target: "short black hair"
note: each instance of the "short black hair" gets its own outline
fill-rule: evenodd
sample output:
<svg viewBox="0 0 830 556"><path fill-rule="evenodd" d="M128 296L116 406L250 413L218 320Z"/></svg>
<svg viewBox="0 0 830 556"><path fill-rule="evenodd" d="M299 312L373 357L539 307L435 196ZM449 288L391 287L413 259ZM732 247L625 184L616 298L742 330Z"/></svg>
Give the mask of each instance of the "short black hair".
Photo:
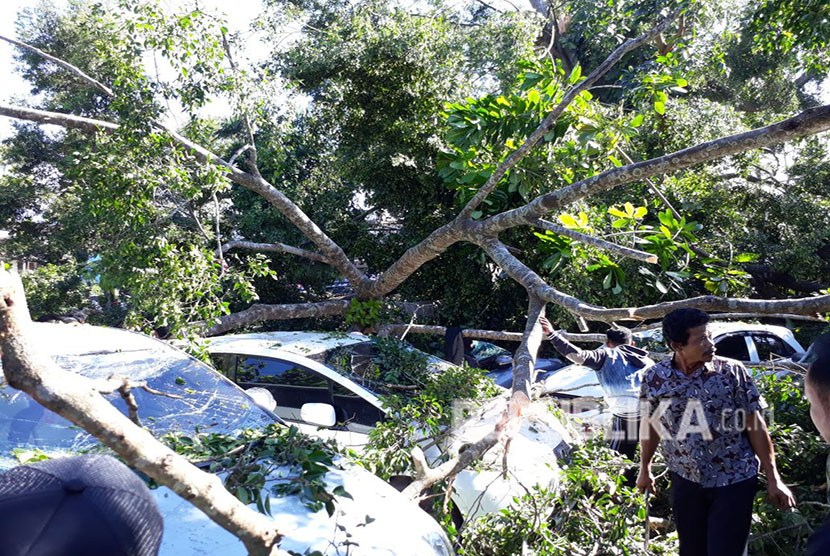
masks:
<svg viewBox="0 0 830 556"><path fill-rule="evenodd" d="M615 345L620 345L629 344L632 340L632 333L628 328L620 327L616 327L614 328L609 328L606 332L607 341Z"/></svg>
<svg viewBox="0 0 830 556"><path fill-rule="evenodd" d="M810 347L805 358L809 363L807 378L813 385L820 389L822 394L826 395L830 395L830 333L825 333L814 341Z"/></svg>
<svg viewBox="0 0 830 556"><path fill-rule="evenodd" d="M690 335L689 330L693 328L707 324L710 320L709 314L701 310L693 308L681 308L671 312L664 317L662 323L662 327L664 339L667 343L675 342L681 345L685 345L688 341Z"/></svg>

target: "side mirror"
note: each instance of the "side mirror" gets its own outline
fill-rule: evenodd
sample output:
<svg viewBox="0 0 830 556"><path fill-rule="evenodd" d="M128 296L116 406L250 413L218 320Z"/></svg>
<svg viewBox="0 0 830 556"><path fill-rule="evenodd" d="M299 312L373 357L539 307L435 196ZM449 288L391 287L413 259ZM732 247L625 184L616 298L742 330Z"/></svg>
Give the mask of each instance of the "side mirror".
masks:
<svg viewBox="0 0 830 556"><path fill-rule="evenodd" d="M302 421L312 425L323 427L332 427L336 422L336 416L334 406L324 403L307 403L302 405L300 412L300 416Z"/></svg>
<svg viewBox="0 0 830 556"><path fill-rule="evenodd" d="M273 412L277 408L277 403L270 391L264 388L258 387L252 387L244 391L254 400L254 402L259 406L269 411Z"/></svg>

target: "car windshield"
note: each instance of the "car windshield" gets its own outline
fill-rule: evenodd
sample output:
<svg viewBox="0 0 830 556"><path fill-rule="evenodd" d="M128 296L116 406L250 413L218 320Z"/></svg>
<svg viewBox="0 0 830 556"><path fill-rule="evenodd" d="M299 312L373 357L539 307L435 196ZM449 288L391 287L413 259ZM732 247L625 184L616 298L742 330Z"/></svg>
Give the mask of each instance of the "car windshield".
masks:
<svg viewBox="0 0 830 556"><path fill-rule="evenodd" d="M450 363L420 351L403 342L387 339L373 340L336 347L310 357L347 376L376 393L384 392L389 382L400 384L419 384L418 375L424 372L440 372L452 367Z"/></svg>
<svg viewBox="0 0 830 556"><path fill-rule="evenodd" d="M137 388L132 390L137 402L140 421L156 436L171 432L193 433L197 430L204 432L231 433L242 428L267 426L276 419L256 405L233 384L203 364L175 350L165 348L101 352L55 357L55 361L64 369L92 378L105 378L115 374L129 377L135 381L145 381L150 388L178 396L173 398L155 394ZM17 450L71 451L76 452L88 449L98 442L94 437L36 402L26 394L5 384L0 389L0 461L8 459ZM127 407L120 395L116 393L104 396L126 416Z"/></svg>

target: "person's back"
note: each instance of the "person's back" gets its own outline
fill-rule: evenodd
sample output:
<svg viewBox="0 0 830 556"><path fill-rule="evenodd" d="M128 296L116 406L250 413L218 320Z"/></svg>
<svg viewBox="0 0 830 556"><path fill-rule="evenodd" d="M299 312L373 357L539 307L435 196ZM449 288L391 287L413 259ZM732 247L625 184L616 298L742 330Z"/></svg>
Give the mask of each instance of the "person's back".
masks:
<svg viewBox="0 0 830 556"><path fill-rule="evenodd" d="M611 448L633 460L639 440L639 399L642 371L653 364L646 351L633 345L631 332L623 328L611 328L606 333L607 341L605 345L593 350L582 350L565 339L561 333L554 331L549 321L542 316L539 322L555 349L570 361L587 367L597 372L598 380L602 388L604 399L614 417L610 434Z"/></svg>

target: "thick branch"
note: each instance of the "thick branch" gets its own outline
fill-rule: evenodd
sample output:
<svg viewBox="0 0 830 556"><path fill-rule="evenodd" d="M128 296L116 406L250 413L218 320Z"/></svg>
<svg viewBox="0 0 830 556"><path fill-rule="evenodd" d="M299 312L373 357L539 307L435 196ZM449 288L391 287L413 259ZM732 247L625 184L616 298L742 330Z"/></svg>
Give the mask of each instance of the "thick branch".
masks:
<svg viewBox="0 0 830 556"><path fill-rule="evenodd" d="M315 261L330 264L329 259L318 253L306 250L280 243L260 243L238 240L231 240L222 245L220 252L225 253L233 249L246 249L261 252L271 252L292 254Z"/></svg>
<svg viewBox="0 0 830 556"><path fill-rule="evenodd" d="M679 6L674 12L641 36L634 39L628 39L621 45L599 66L579 84L571 88L557 105L546 117L543 121L514 152L509 155L496 169L487 181L461 211L458 217L463 218L468 217L495 188L503 176L535 147L547 132L551 130L560 116L576 97L581 92L589 87L608 71L627 53L638 48L666 29L682 10Z"/></svg>
<svg viewBox="0 0 830 556"><path fill-rule="evenodd" d="M530 389L535 379L534 375L536 356L543 336L539 319L545 309L545 304L542 300L528 292L529 296L528 316L522 342L514 354L513 365L513 375L511 404L517 404L519 412L530 403Z"/></svg>
<svg viewBox="0 0 830 556"><path fill-rule="evenodd" d="M88 132L94 133L103 130L113 131L118 129L118 125L107 122L66 114L62 114L21 107L11 106L0 103L0 115L22 120L32 121L43 124L57 125L63 127L82 130Z"/></svg>
<svg viewBox="0 0 830 556"><path fill-rule="evenodd" d="M219 335L234 329L268 320L273 320L297 318L307 318L338 315L344 314L349 306L349 300L334 300L315 303L287 304L277 305L256 304L242 311L221 317L218 323L203 331L204 336L212 336Z"/></svg>
<svg viewBox="0 0 830 556"><path fill-rule="evenodd" d="M552 211L579 200L621 185L644 179L651 176L672 172L728 156L816 134L830 129L830 104L809 109L789 119L747 132L706 142L660 157L609 170L556 191L538 197L522 207L508 211L476 223L482 234L494 235L509 228L521 225L529 220L540 218Z"/></svg>
<svg viewBox="0 0 830 556"><path fill-rule="evenodd" d="M487 253L508 275L527 289L532 295L536 295L545 301L554 303L575 314L594 321L611 322L621 320L640 320L660 318L675 309L692 307L707 311L753 313L772 315L786 313L813 315L820 313L830 312L830 295L782 300L758 300L709 296L704 296L632 308L607 308L587 303L577 298L563 293L548 285L532 270L511 254L498 240L490 239L480 243Z"/></svg>
<svg viewBox="0 0 830 556"><path fill-rule="evenodd" d="M2 365L8 384L27 393L43 406L69 420L90 433L121 456L128 463L191 502L218 524L241 539L251 554L277 554L276 545L281 537L273 520L247 507L226 490L218 477L200 470L159 442L147 431L134 424L96 391L93 381L60 369L34 345L28 335L31 325L20 278L0 268L0 345L2 349Z"/></svg>
<svg viewBox="0 0 830 556"><path fill-rule="evenodd" d="M536 226L555 233L595 247L599 249L611 252L621 256L649 263L657 263L658 259L656 255L629 248L600 239L585 235L541 219L538 219L527 222L531 225Z"/></svg>
<svg viewBox="0 0 830 556"><path fill-rule="evenodd" d="M405 331L414 334L432 334L442 336L446 334L447 327L432 325L422 325L386 324L378 327L378 335L384 337L391 335L400 335ZM463 329L462 333L465 338L471 338L501 341L519 342L523 340L524 334L517 332L496 331L479 329ZM562 336L570 342L598 342L603 343L607 340L605 334L579 334L562 332Z"/></svg>

